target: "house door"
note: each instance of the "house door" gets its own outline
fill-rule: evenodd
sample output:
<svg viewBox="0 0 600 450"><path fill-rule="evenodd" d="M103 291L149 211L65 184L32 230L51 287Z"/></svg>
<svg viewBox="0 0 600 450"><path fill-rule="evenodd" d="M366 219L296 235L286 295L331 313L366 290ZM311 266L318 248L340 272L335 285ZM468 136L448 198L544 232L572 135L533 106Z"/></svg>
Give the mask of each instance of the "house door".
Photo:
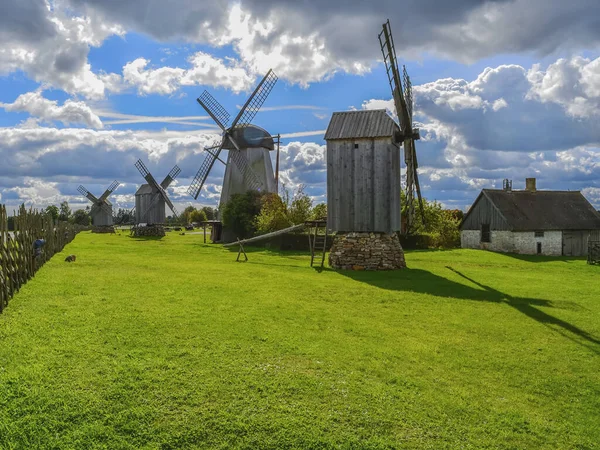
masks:
<svg viewBox="0 0 600 450"><path fill-rule="evenodd" d="M563 256L582 256L586 254L587 250L587 233L583 231L563 231Z"/></svg>

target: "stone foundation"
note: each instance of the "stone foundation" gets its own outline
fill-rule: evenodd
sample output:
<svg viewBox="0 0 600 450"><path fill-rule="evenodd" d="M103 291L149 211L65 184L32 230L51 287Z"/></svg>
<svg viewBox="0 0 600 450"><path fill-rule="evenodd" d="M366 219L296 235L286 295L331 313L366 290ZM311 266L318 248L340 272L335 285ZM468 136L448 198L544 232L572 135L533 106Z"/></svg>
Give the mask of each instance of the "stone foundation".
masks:
<svg viewBox="0 0 600 450"><path fill-rule="evenodd" d="M91 230L92 232L93 233L110 233L114 234L115 230L114 226L108 225L104 225L106 226L93 226Z"/></svg>
<svg viewBox="0 0 600 450"><path fill-rule="evenodd" d="M155 237L160 237L165 236L165 230L164 226L160 225L151 225L149 226L136 226L132 227L131 232L134 237L146 237L150 236Z"/></svg>
<svg viewBox="0 0 600 450"><path fill-rule="evenodd" d="M401 269L406 267L403 250L399 240L397 234L354 232L349 233L338 233L335 239L329 255L329 264L331 268L346 270L390 270Z"/></svg>

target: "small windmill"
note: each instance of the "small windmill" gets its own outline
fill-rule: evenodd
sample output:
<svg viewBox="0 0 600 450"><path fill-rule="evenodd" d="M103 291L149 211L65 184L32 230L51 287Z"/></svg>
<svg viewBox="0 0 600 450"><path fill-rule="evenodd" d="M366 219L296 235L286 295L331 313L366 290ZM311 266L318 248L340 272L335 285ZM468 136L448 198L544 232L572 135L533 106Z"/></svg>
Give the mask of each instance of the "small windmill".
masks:
<svg viewBox="0 0 600 450"><path fill-rule="evenodd" d="M406 235L413 225L415 218L415 191L417 196L421 218L425 224L423 204L418 177L418 166L416 152L415 141L420 139L419 128L413 128L412 118L413 108L412 85L405 66L403 68L403 86L398 67L394 43L389 20L383 26L383 31L378 35L388 78L392 93L397 116L400 124L401 133L400 140L403 141L406 169L406 190L407 212L406 225L402 231Z"/></svg>
<svg viewBox="0 0 600 450"><path fill-rule="evenodd" d="M176 218L178 213L165 191L182 170L176 164L173 168L159 185L155 179L141 160L139 160L134 164L138 170L147 182L138 189L135 195L136 203L135 207L136 223L159 224L165 223L166 216L165 210L167 204Z"/></svg>
<svg viewBox="0 0 600 450"><path fill-rule="evenodd" d="M78 187L78 191L92 203L92 206L90 214L92 218L92 224L95 226L112 226L113 222L112 205L108 198L116 189L121 184L114 180L111 184L99 198L90 193L86 188L81 185Z"/></svg>
<svg viewBox="0 0 600 450"><path fill-rule="evenodd" d="M228 126L230 115L206 90L197 100L200 104L222 130L222 138L209 148L204 148L207 154L188 190L191 196L197 199L216 161L220 161L226 166L221 194L220 205L225 204L234 193L243 193L249 190L257 190L265 192L276 192L277 188L269 152L275 149L275 142L272 136L266 130L250 124L267 98L279 78L270 69L236 116L231 125ZM230 150L226 162L219 158L220 154L223 149Z"/></svg>

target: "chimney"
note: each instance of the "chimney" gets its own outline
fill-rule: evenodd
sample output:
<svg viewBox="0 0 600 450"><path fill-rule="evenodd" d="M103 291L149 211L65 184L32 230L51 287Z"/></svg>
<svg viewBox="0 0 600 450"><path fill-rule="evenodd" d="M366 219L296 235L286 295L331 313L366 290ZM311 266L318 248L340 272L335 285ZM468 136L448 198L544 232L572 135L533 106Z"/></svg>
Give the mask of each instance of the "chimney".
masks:
<svg viewBox="0 0 600 450"><path fill-rule="evenodd" d="M536 192L536 178L526 178L526 191L532 192Z"/></svg>
<svg viewBox="0 0 600 450"><path fill-rule="evenodd" d="M503 190L508 192L512 191L512 180L506 179L504 179L503 182Z"/></svg>

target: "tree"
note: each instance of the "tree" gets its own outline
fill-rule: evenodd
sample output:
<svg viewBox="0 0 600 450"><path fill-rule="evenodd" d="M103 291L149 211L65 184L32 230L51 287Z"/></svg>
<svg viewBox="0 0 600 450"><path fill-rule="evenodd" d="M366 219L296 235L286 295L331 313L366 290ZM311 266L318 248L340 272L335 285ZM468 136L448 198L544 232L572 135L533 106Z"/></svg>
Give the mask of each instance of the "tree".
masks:
<svg viewBox="0 0 600 450"><path fill-rule="evenodd" d="M119 208L115 217L114 218L114 223L118 225L133 223L134 218L130 211L125 209Z"/></svg>
<svg viewBox="0 0 600 450"><path fill-rule="evenodd" d="M60 209L58 219L60 221L67 221L70 219L71 215L71 210L67 201L63 201L60 205Z"/></svg>
<svg viewBox="0 0 600 450"><path fill-rule="evenodd" d="M195 207L190 205L185 208L180 217L182 219L182 223L185 224L189 224L191 221L191 215L196 209Z"/></svg>
<svg viewBox="0 0 600 450"><path fill-rule="evenodd" d="M442 204L436 201L430 201L423 198L423 208L425 219L425 224L422 223L420 212L417 205L415 203L415 222L410 230L408 234L413 235L429 235L430 246L448 248L460 246L460 233L459 228L462 217L462 211L456 210L447 210L443 208ZM403 217L408 211L405 199L405 194L403 190L401 198L402 200L402 211Z"/></svg>
<svg viewBox="0 0 600 450"><path fill-rule="evenodd" d="M201 208L201 211L205 214L207 219L205 220L215 220L217 216L217 210L214 208L207 206L205 206Z"/></svg>
<svg viewBox="0 0 600 450"><path fill-rule="evenodd" d="M283 229L291 226L291 222L288 216L286 206L278 194L269 193L262 196L261 203L262 203L260 212L255 220L255 226L258 233L263 234Z"/></svg>
<svg viewBox="0 0 600 450"><path fill-rule="evenodd" d="M51 216L52 218L53 223L56 223L58 219L59 215L59 208L54 205L50 205L45 208L45 213Z"/></svg>
<svg viewBox="0 0 600 450"><path fill-rule="evenodd" d="M72 222L75 224L85 226L89 226L91 222L91 218L89 214L86 210L81 209L77 210L76 210L72 216Z"/></svg>
<svg viewBox="0 0 600 450"><path fill-rule="evenodd" d="M198 210L196 209L191 213L190 218L191 222L197 223L204 222L208 220L206 215L204 211L202 210Z"/></svg>
<svg viewBox="0 0 600 450"><path fill-rule="evenodd" d="M257 191L250 190L243 194L233 194L230 199L225 205L222 213L223 225L234 232L238 238L245 238L253 235L256 231L255 224L255 218L259 215L261 208L261 194Z"/></svg>
<svg viewBox="0 0 600 450"><path fill-rule="evenodd" d="M312 201L308 195L304 193L304 185L300 185L295 192L291 203L288 207L288 217L292 224L301 224L310 219L312 208Z"/></svg>
<svg viewBox="0 0 600 450"><path fill-rule="evenodd" d="M327 217L327 204L325 203L318 203L312 210L311 215L311 219L313 220L326 219Z"/></svg>

